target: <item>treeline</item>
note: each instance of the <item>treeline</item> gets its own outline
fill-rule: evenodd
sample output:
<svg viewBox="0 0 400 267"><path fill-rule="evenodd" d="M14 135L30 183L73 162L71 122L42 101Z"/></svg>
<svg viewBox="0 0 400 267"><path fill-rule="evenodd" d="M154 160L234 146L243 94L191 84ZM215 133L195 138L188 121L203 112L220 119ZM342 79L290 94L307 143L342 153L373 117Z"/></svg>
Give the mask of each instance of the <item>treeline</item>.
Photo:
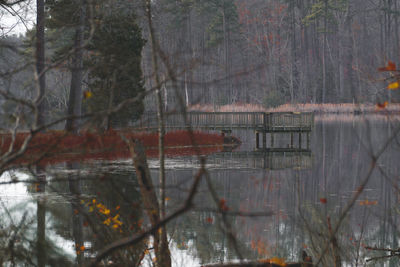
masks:
<svg viewBox="0 0 400 267"><path fill-rule="evenodd" d="M3 127L7 128L19 121L18 127L27 129L58 120L63 122L54 126L76 131L80 126L84 128L95 127L105 129L112 127L121 127L136 119L143 111L144 82L141 66L141 55L145 40L136 18L136 3L129 1L96 0L92 1L49 0L37 2L36 25L18 37L6 35L0 36L0 93ZM0 4L0 17L10 8L21 10L32 5L29 1L20 1L14 2L6 1ZM131 105L127 105L115 110L120 103L131 98ZM91 114L88 119L79 119L80 115ZM0 23L1 28L7 24ZM28 21L20 21L27 25ZM9 33L15 25L11 25Z"/></svg>
<svg viewBox="0 0 400 267"><path fill-rule="evenodd" d="M243 0L158 0L152 2L154 28L156 32L156 38L163 55L159 61L165 110L179 109L178 98L188 105L205 103L215 105L238 103L252 103L272 107L286 103L365 103L400 102L399 92L386 90L387 83L377 69L386 65L389 60L399 63L399 0ZM156 87L147 20L145 14L144 1L118 1L102 0L77 2L52 0L45 3L45 35L46 57L46 88L45 97L47 118L66 115L70 100L73 77L74 70L80 69L79 99L83 101L83 112L97 112L115 107L122 101ZM3 36L0 49L1 87L14 96L35 97L34 73L35 69L35 27L20 38ZM95 123L103 128L125 125L145 110L156 111L156 98L151 93L142 104L142 97L133 105L120 111L117 116L99 116ZM77 50L76 35L79 26L85 26L82 35L82 69L73 65ZM3 96L3 111L20 112L11 104L16 102L9 99L5 101ZM85 11L85 19L79 21L79 10ZM173 78L167 69L168 64L172 69Z"/></svg>
<svg viewBox="0 0 400 267"><path fill-rule="evenodd" d="M399 61L399 28L398 24L400 3L396 0L236 0L212 0L208 1L192 0L159 0L155 2L158 13L155 17L158 35L162 48L169 56L178 74L179 92L188 104L200 103L227 104L238 102L256 103L268 106L274 106L285 103L324 103L400 101L399 93L385 90L386 85L376 68L386 65L387 60ZM146 76L151 76L149 49L145 54L143 65ZM167 90L167 101L170 108L174 106L173 90Z"/></svg>

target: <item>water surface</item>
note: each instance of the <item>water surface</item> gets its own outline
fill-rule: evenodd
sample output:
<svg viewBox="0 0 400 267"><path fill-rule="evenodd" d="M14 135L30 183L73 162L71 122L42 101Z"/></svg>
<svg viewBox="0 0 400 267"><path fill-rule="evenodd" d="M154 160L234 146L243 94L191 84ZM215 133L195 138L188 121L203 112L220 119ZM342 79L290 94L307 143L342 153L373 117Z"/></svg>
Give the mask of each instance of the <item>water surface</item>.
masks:
<svg viewBox="0 0 400 267"><path fill-rule="evenodd" d="M244 142L237 150L207 156L207 167L213 187L218 196L220 202L216 204L204 179L201 183L196 195L194 209L167 225L174 266L197 266L201 264L235 261L239 257L237 251L247 260L278 257L291 261L298 260L303 249L315 259L326 244L327 237L363 181L368 178L368 183L346 216L340 223L337 239L341 260L351 266L363 266L366 259L384 254L364 248L370 246L398 248L398 244L399 184L399 139L395 138L380 156L372 174L368 175L373 156L389 141L399 123L396 118L358 116L351 118L316 118L315 128L311 135L310 151L269 153L255 150L255 133L250 130L232 132ZM17 235L21 237L14 245L24 249L15 261L36 263L41 257L49 263L59 266L85 263L107 244L120 238L137 233L148 226L145 214L141 207L141 198L133 167L130 160L112 161L50 166L45 172L46 185L35 182L8 184L1 185L2 227L8 234L8 241L15 232L15 225L19 225ZM199 167L197 156L177 156L166 160L167 178L167 212L172 212L183 204ZM142 242L115 256L115 260L150 266L149 254L140 261L146 243ZM32 174L25 170L17 170L1 175L3 183L18 179L31 180ZM157 187L159 165L157 159L150 159L149 164L154 182ZM275 146L287 147L290 141L290 135L276 137ZM375 266L398 266L397 258L390 261L376 261ZM222 200L226 211L224 224L218 208ZM226 233L226 223L230 226L235 241ZM329 247L325 264L331 260L332 251ZM40 245L53 249L40 250ZM295 147L299 139L295 136Z"/></svg>

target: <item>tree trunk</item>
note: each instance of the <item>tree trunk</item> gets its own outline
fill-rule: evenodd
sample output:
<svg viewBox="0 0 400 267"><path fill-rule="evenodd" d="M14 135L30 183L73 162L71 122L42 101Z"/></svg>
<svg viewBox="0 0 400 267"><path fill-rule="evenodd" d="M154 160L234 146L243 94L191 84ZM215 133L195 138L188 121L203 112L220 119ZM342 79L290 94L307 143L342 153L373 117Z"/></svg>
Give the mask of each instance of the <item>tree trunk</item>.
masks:
<svg viewBox="0 0 400 267"><path fill-rule="evenodd" d="M46 250L46 198L43 196L39 196L37 202L37 257L38 267L46 267L46 257L47 259ZM38 175L38 180L37 193L41 194L45 194L45 188L46 178L45 174Z"/></svg>
<svg viewBox="0 0 400 267"><path fill-rule="evenodd" d="M84 245L83 226L83 222L82 213L83 209L80 202L81 196L81 186L79 177L72 175L68 175L68 181L69 189L70 193L73 197L71 201L71 207L72 229L72 235L74 239L76 252L76 260L78 266L83 266L84 262L84 254L80 247ZM67 170L76 170L80 168L79 163L69 163L65 166Z"/></svg>
<svg viewBox="0 0 400 267"><path fill-rule="evenodd" d="M76 27L74 41L74 50L72 58L71 77L71 81L69 97L67 115L77 117L81 115L82 97L83 66L83 55L84 33L85 24L86 16L86 0L81 0L83 2L77 1L77 3L81 3L79 11L79 23ZM77 132L78 128L78 124L79 120L75 118L68 118L66 123L65 130L73 132Z"/></svg>
<svg viewBox="0 0 400 267"><path fill-rule="evenodd" d="M327 22L328 4L328 0L324 0L325 4L324 11L324 27L323 40L322 59L322 77L322 103L325 103L326 101L326 84L327 76L326 57L327 35Z"/></svg>
<svg viewBox="0 0 400 267"><path fill-rule="evenodd" d="M37 13L36 36L36 73L38 81L38 95L37 99L38 109L38 116L36 122L37 126L43 125L45 121L44 116L45 108L45 104L44 97L46 88L45 79L45 71L44 73L45 65L45 45L44 26L45 22L44 5L44 0L37 0Z"/></svg>
<svg viewBox="0 0 400 267"><path fill-rule="evenodd" d="M395 35L394 50L394 58L397 60L399 60L399 35L398 18L398 9L397 0L395 0L394 3L394 8L393 12L395 13L394 18L394 31Z"/></svg>
<svg viewBox="0 0 400 267"><path fill-rule="evenodd" d="M296 63L297 59L296 50L296 37L295 16L295 4L293 0L289 5L290 9L290 18L291 50L291 55L290 76L290 85L291 103L294 103L295 99L295 93L297 90L297 72Z"/></svg>
<svg viewBox="0 0 400 267"><path fill-rule="evenodd" d="M38 108L36 120L36 126L39 127L45 124L45 119L44 115L45 109L45 103L44 98L46 89L45 76L45 36L44 32L45 18L44 9L45 11L44 0L36 0L37 8L36 38L36 71L38 91L36 102ZM37 201L37 261L38 267L44 267L46 263L46 203L45 198L39 197ZM44 175L38 177L39 181L38 189L38 193L45 193L45 183L46 177Z"/></svg>
<svg viewBox="0 0 400 267"><path fill-rule="evenodd" d="M165 162L164 143L165 129L164 122L163 105L159 72L158 59L159 45L156 41L155 32L153 26L151 8L151 0L146 0L146 8L148 24L151 42L152 54L152 63L153 63L156 85L158 125L159 137L159 157L160 167L159 172L160 194L160 205L153 204L154 208L157 212L158 217L157 218L158 221L162 220L165 216ZM154 245L158 252L157 259L157 266L167 267L171 266L171 260L166 231L166 226L160 227L158 235L156 234L154 237L158 236L159 243ZM133 159L135 155L132 144L130 145ZM139 153L140 158L146 156L141 153ZM143 163L147 166L147 162ZM147 179L151 179L149 175Z"/></svg>
<svg viewBox="0 0 400 267"><path fill-rule="evenodd" d="M345 40L345 36L344 36L346 24L342 22L341 22L339 26L338 35L338 61L339 81L339 91L337 97L339 98L335 101L339 102L343 102L344 98L345 88L345 67L344 67L346 59L346 51L347 49Z"/></svg>
<svg viewBox="0 0 400 267"><path fill-rule="evenodd" d="M144 148L140 141L135 141L129 140L129 147L138 180L144 208L153 227L161 221L157 199L147 162ZM153 234L154 241L153 245L155 253L157 259L156 264L157 267L166 267L171 266L170 252L168 247L167 234L164 227L160 227L158 231Z"/></svg>

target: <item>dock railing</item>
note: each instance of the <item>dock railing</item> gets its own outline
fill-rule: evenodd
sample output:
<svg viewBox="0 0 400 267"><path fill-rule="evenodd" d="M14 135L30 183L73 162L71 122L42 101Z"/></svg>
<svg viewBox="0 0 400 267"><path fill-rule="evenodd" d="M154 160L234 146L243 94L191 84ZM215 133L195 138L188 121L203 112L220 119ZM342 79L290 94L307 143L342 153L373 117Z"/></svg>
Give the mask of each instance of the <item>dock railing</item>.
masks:
<svg viewBox="0 0 400 267"><path fill-rule="evenodd" d="M231 129L254 129L259 131L274 132L307 131L311 131L314 123L314 113L280 112L273 113L257 112L187 112L187 125L185 125L183 115L179 113L166 113L165 120L165 127L168 129L186 129L189 125L194 129L212 129L216 130ZM135 128L146 130L153 130L157 129L157 114L153 113L147 113L142 115L141 119L135 122L132 126Z"/></svg>

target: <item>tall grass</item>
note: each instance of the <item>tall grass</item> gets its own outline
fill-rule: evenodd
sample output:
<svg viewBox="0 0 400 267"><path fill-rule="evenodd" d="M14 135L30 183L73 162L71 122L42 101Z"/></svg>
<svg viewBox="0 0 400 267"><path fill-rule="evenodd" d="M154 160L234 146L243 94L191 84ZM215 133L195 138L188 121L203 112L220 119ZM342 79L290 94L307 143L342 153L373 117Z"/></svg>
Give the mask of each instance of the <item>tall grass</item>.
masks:
<svg viewBox="0 0 400 267"><path fill-rule="evenodd" d="M307 103L309 104L286 104L273 108L267 109L267 111L272 112L304 112L327 113L379 113L396 112L394 113L400 112L400 104L395 103L389 104L386 108L382 109L383 108L379 108L374 104L354 104L350 103L334 104L330 103L320 104L313 104Z"/></svg>
<svg viewBox="0 0 400 267"><path fill-rule="evenodd" d="M216 106L209 104L199 104L193 105L188 108L188 111L192 111L213 112L266 112L267 110L262 106L257 104L241 103L236 103L236 104L217 106Z"/></svg>
<svg viewBox="0 0 400 267"><path fill-rule="evenodd" d="M354 104L350 103L334 104L330 103L320 104L287 104L281 105L275 108L266 108L258 104L242 103L236 103L236 104L217 106L209 104L199 104L193 105L188 108L189 111L216 112L311 112L323 114L324 113L338 114L343 113L347 114L352 113L400 113L400 104L396 103L389 104L386 108L379 108L374 104Z"/></svg>

